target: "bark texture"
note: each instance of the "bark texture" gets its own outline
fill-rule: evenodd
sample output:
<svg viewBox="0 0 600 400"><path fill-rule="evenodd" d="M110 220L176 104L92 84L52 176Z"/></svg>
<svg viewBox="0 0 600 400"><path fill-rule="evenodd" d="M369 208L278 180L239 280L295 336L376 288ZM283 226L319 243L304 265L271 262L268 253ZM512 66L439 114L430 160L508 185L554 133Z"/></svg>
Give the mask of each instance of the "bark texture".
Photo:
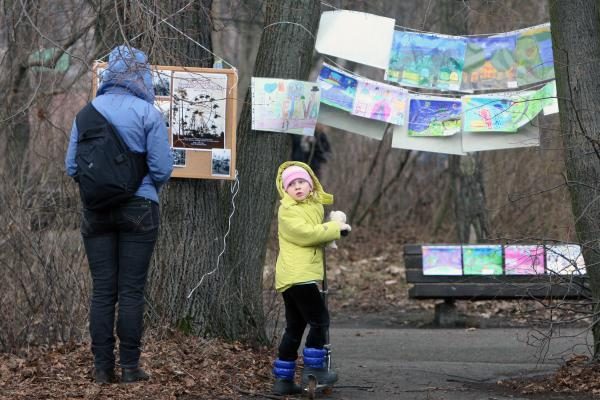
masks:
<svg viewBox="0 0 600 400"><path fill-rule="evenodd" d="M564 146L568 183L576 225L578 239L582 246L594 302L593 313L594 359L598 360L600 356L600 231L598 227L600 219L600 121L598 102L600 95L600 82L597 77L600 66L600 5L599 1L575 0L550 0L550 6L554 59L559 104L561 128Z"/></svg>
<svg viewBox="0 0 600 400"><path fill-rule="evenodd" d="M37 41L38 37L34 32L33 26L36 22L38 12L36 3L32 1L4 1L2 5L2 16L0 20L3 22L5 32L4 37L6 51L0 62L0 67L3 72L0 78L0 90L4 96L0 109L0 125L5 137L4 171L11 181L19 181L25 168L28 147L30 138L29 109L36 92L30 88L28 58Z"/></svg>
<svg viewBox="0 0 600 400"><path fill-rule="evenodd" d="M276 202L275 174L278 166L290 152L290 139L287 135L251 131L251 100L248 94L243 107L237 133L237 166L239 173L239 192L235 199L236 212L233 217L225 254L221 257L217 268L217 259L223 248L223 237L228 228L228 218L232 208L231 182L225 182L173 179L161 195L162 217L160 234L150 278L148 311L153 321L174 324L185 330L207 336L216 336L255 343L266 343L265 324L262 303L262 277L267 240ZM309 74L321 3L314 0L267 1L265 24L253 76L306 80ZM179 36L182 43L172 45L175 52L188 58L171 59L169 53L164 57L154 57L151 62L198 66L211 65L212 59L197 45L189 45L190 38L210 49L210 20L198 10L196 16L188 15L177 22L176 27L190 37L166 31L160 35ZM204 276L204 280L189 300L186 295ZM210 2L205 1L202 8L208 11Z"/></svg>
<svg viewBox="0 0 600 400"><path fill-rule="evenodd" d="M449 155L449 167L451 183L450 192L453 199L456 236L457 241L464 243L472 243L487 239L489 233L489 219L486 204L485 188L483 180L483 167L482 156L478 153L461 156ZM453 35L459 35L469 33L468 18L468 8L463 1L449 0L441 0L436 9L436 13L438 17L437 32Z"/></svg>
<svg viewBox="0 0 600 400"><path fill-rule="evenodd" d="M238 324L240 329L231 336L249 335L250 339L265 341L262 301L262 279L265 255L270 226L278 201L275 179L278 166L289 157L291 150L291 139L289 135L251 130L251 98L248 92L241 114L238 133L237 159L240 178L240 192L236 203L238 208L232 228L226 264L225 299L232 298L229 303L221 302L216 312L227 313L232 320L233 328ZM320 2L316 0L270 0L266 2L265 26L260 43L253 77L273 77L287 79L307 80L311 69L314 43L320 12Z"/></svg>

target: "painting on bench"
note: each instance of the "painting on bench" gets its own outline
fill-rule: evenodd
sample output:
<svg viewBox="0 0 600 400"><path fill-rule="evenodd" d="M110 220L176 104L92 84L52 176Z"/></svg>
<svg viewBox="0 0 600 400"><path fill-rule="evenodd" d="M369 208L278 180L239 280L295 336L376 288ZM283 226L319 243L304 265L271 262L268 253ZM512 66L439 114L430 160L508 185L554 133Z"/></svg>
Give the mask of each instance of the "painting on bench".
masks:
<svg viewBox="0 0 600 400"><path fill-rule="evenodd" d="M459 245L444 245L440 246L422 246L423 266L423 275L434 275L459 276L463 274L462 269L462 247Z"/></svg>
<svg viewBox="0 0 600 400"><path fill-rule="evenodd" d="M586 275L586 269L580 246L575 244L544 245L540 244L482 245L425 245L421 245L422 265L422 276L429 276L521 276L544 275Z"/></svg>
<svg viewBox="0 0 600 400"><path fill-rule="evenodd" d="M554 245L546 247L546 266L548 273L552 274L567 275L586 275L586 269L580 246L572 244L566 244L564 245Z"/></svg>
<svg viewBox="0 0 600 400"><path fill-rule="evenodd" d="M541 245L508 245L504 247L505 269L505 275L536 275L545 273L545 268L544 247Z"/></svg>
<svg viewBox="0 0 600 400"><path fill-rule="evenodd" d="M463 247L463 261L464 275L502 275L503 271L502 245L468 245Z"/></svg>
<svg viewBox="0 0 600 400"><path fill-rule="evenodd" d="M587 299L591 296L580 246L575 244L537 244L513 243L504 245L416 244L408 244L404 246L404 262L406 270L406 281L409 285L409 299L442 299L446 301L463 300L536 299ZM462 275L458 266L462 261Z"/></svg>

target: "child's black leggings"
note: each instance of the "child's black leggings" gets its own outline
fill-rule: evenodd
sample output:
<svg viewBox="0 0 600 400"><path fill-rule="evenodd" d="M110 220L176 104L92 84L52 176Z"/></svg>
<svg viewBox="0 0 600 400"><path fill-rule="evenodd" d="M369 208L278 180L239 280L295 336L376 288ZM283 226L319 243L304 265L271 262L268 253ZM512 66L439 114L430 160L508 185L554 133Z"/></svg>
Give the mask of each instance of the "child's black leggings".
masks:
<svg viewBox="0 0 600 400"><path fill-rule="evenodd" d="M279 347L279 359L289 361L296 360L304 331L308 323L310 327L304 347L317 348L321 349L326 344L327 336L327 330L329 326L329 314L318 287L316 283L311 284L303 284L293 286L282 293L285 306L286 328L285 332Z"/></svg>

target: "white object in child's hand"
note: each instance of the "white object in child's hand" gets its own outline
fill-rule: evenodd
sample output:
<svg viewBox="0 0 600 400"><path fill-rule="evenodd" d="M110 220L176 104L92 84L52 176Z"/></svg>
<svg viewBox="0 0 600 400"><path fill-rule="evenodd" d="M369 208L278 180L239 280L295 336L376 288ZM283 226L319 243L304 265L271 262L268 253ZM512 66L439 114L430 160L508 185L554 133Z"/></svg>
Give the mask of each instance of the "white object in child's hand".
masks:
<svg viewBox="0 0 600 400"><path fill-rule="evenodd" d="M338 223L340 227L340 231L347 231L347 232L351 231L351 226L345 222L347 218L345 213L341 211L331 211L329 214L328 218L330 221L334 221ZM332 241L328 246L328 247L333 249L337 249L338 247L335 241Z"/></svg>

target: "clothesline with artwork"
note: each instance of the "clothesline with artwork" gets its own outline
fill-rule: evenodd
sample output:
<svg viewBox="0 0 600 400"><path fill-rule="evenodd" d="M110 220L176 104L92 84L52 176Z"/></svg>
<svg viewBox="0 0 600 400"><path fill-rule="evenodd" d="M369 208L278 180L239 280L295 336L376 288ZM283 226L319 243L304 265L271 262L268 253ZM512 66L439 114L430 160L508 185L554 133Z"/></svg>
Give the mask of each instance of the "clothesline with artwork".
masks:
<svg viewBox="0 0 600 400"><path fill-rule="evenodd" d="M406 89L354 76L324 63L316 83L272 78L252 78L253 129L312 135L319 113L319 101L357 116L385 122L401 126L408 123L408 136L450 136L463 130L471 132L513 132L532 120L543 110L545 115L556 112L556 83L552 81L535 91L508 92L485 95L468 95L457 98L436 97L410 93Z"/></svg>
<svg viewBox="0 0 600 400"><path fill-rule="evenodd" d="M554 79L554 68L550 27L549 23L501 34L463 37L419 32L394 30L396 24L393 19L366 13L344 10L322 12L315 47L318 52L386 70L385 80L409 87L470 93L483 90L501 90L514 89Z"/></svg>
<svg viewBox="0 0 600 400"><path fill-rule="evenodd" d="M324 64L316 81L321 89L321 102L352 114L401 126L408 122L408 136L450 136L462 130L472 132L515 132L521 127L532 120L543 110L545 115L557 112L556 88L554 80L537 90L498 93L485 95L466 95L459 98L439 97L409 93L405 89L355 76L326 64Z"/></svg>
<svg viewBox="0 0 600 400"><path fill-rule="evenodd" d="M537 145L539 141L515 136L518 130L531 123L541 111L546 115L558 112L555 81L551 81L537 90L498 93L485 95L466 95L459 98L439 97L410 93L405 89L359 77L324 64L316 82L309 82L271 78L252 78L252 129L306 135L312 135L317 122L362 134L370 129L369 121L395 125L393 147L461 154L471 151L488 150L499 148ZM459 137L459 149L452 149L456 144L449 141L440 141L432 145L425 141L415 148L403 142L403 137L424 139L428 137L437 138L454 136L458 133L507 133L514 136L505 136L500 140L513 142L508 146L504 143L482 146L478 143L492 137L482 135L465 140ZM333 116L328 108L338 109L338 113Z"/></svg>

